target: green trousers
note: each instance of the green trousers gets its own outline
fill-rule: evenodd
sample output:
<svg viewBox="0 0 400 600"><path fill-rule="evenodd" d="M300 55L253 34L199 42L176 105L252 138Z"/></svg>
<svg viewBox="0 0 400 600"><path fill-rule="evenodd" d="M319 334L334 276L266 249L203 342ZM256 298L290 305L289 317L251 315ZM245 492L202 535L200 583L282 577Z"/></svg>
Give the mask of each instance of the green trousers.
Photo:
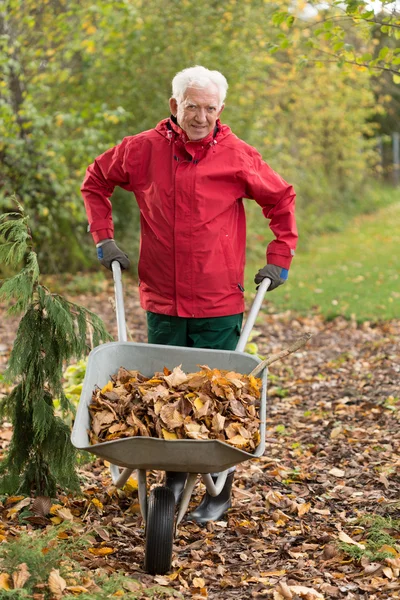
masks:
<svg viewBox="0 0 400 600"><path fill-rule="evenodd" d="M217 349L235 350L240 335L243 317L243 313L221 317L205 318L188 318L169 316L147 311L148 343L189 347Z"/></svg>

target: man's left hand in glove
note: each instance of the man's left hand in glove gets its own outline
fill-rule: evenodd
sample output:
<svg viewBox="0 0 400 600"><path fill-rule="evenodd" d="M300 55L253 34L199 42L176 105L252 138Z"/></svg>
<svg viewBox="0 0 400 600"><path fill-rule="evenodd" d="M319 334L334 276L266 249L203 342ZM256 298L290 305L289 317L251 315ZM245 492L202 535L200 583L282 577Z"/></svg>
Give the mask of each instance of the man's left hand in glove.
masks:
<svg viewBox="0 0 400 600"><path fill-rule="evenodd" d="M288 278L288 270L278 266L270 264L268 264L258 271L258 272L255 276L254 280L256 284L260 284L265 278L269 278L272 281L267 291L271 291L279 286L285 283Z"/></svg>

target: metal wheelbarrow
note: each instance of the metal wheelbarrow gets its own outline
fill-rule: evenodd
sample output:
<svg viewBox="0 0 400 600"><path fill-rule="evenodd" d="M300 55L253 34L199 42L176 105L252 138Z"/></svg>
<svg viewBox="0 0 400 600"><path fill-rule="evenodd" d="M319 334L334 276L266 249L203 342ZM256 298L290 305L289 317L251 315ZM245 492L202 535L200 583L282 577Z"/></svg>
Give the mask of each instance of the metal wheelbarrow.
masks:
<svg viewBox="0 0 400 600"><path fill-rule="evenodd" d="M86 373L71 437L73 445L78 449L87 451L111 463L110 469L113 482L117 487L123 487L134 470L138 470L138 490L140 509L145 525L145 571L152 574L163 574L170 570L174 535L186 512L199 473L210 495L217 496L224 486L229 469L242 462L261 456L265 449L265 432L267 373L265 368L262 374L262 389L259 413L260 423L260 443L252 454L217 440L196 440L188 439L168 440L146 437L135 437L113 440L93 445L89 441L88 431L90 427L89 407L95 387L102 388L121 366L129 370L138 370L144 375L150 377L165 367L171 370L180 364L183 371L188 373L198 371L200 365L248 374L261 362L258 357L243 352L270 282L268 278L262 281L250 310L235 351L181 347L128 342L126 327L120 264L115 260L112 264L115 292L118 335L118 342L106 343L95 348L89 354ZM148 469L189 473L175 518L175 499L172 490L166 487L155 487L147 495L147 473ZM219 473L215 483L210 473Z"/></svg>

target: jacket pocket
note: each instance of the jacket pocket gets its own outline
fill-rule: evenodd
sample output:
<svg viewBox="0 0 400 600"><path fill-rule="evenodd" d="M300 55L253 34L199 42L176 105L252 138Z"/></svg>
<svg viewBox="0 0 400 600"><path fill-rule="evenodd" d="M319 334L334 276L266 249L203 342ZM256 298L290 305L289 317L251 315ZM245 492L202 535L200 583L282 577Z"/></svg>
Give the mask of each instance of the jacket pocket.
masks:
<svg viewBox="0 0 400 600"><path fill-rule="evenodd" d="M223 229L221 229L220 234L220 241L225 261L225 264L228 272L229 280L232 284L239 289L240 282L238 274L238 270L235 255L230 239L229 234Z"/></svg>

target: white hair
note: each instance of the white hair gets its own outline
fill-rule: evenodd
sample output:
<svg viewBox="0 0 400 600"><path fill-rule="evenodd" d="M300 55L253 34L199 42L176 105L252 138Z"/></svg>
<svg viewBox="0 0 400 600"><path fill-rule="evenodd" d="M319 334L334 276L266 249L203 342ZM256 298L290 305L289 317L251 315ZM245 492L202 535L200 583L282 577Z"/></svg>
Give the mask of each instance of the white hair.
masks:
<svg viewBox="0 0 400 600"><path fill-rule="evenodd" d="M172 81L172 96L178 103L182 101L184 95L187 88L192 86L202 88L206 88L213 84L218 88L220 102L220 106L222 105L225 99L228 87L227 79L219 72L215 70L210 70L202 66L195 66L193 67L187 68L177 73Z"/></svg>

